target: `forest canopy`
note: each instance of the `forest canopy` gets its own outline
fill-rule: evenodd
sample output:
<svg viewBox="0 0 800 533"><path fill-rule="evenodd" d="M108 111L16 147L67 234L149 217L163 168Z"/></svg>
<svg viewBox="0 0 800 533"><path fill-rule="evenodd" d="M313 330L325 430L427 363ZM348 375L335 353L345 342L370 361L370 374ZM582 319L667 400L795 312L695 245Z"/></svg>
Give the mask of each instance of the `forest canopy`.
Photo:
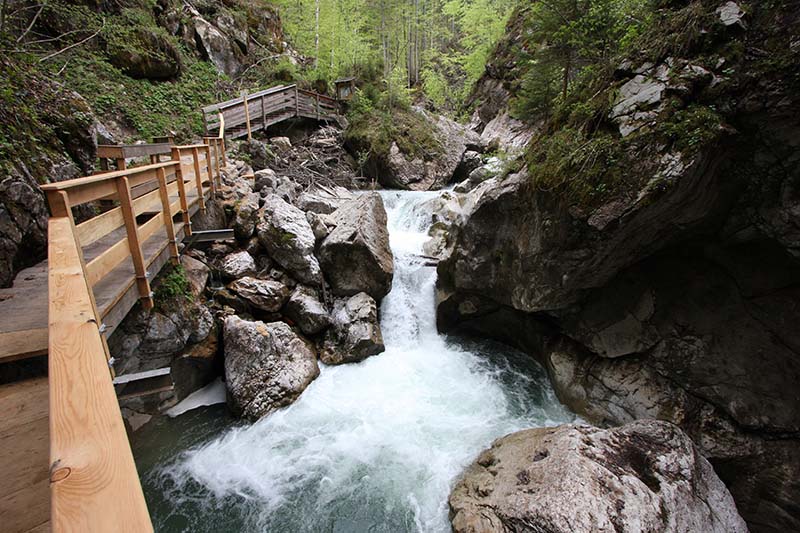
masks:
<svg viewBox="0 0 800 533"><path fill-rule="evenodd" d="M381 80L391 92L394 85L417 88L438 108L456 109L472 85L483 73L487 59L495 43L502 35L509 16L516 2L512 0L341 0L277 0L286 31L298 51L313 59L313 76L328 82L340 76L356 75L368 80Z"/></svg>

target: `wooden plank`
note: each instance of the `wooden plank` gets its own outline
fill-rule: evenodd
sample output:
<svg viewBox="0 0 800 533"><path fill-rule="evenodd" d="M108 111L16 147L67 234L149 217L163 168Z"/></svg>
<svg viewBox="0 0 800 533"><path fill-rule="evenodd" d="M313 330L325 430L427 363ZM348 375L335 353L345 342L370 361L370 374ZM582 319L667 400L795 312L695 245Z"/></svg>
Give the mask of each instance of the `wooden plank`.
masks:
<svg viewBox="0 0 800 533"><path fill-rule="evenodd" d="M149 532L153 530L109 373L104 346L88 287L82 271L79 251L75 243L71 221L64 216L49 220L49 330L50 421L51 523L54 531L106 532L111 531Z"/></svg>
<svg viewBox="0 0 800 533"><path fill-rule="evenodd" d="M5 331L0 334L0 362L4 363L43 355L47 354L47 327L17 331Z"/></svg>
<svg viewBox="0 0 800 533"><path fill-rule="evenodd" d="M3 482L0 486L0 523L4 532L19 533L40 530L49 524L50 512L49 480L48 471L49 458L48 411L48 379L43 377L0 385L0 434L0 469L3 473Z"/></svg>

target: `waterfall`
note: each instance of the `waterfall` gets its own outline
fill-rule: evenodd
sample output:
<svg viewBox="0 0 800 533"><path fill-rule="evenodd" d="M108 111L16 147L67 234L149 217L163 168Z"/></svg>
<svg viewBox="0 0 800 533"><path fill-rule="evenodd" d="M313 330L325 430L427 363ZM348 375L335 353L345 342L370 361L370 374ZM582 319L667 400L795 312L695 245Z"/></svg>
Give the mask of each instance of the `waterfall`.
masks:
<svg viewBox="0 0 800 533"><path fill-rule="evenodd" d="M357 364L323 368L320 375L295 403L252 424L237 426L175 454L146 475L145 488L158 531L383 532L450 532L447 503L448 492L461 470L497 437L527 427L553 425L572 420L572 416L558 403L542 370L522 354L495 344L460 341L439 335L435 327L435 294L436 270L419 258L431 221L430 201L439 193L383 192L396 271L391 291L381 305L381 325L387 351Z"/></svg>

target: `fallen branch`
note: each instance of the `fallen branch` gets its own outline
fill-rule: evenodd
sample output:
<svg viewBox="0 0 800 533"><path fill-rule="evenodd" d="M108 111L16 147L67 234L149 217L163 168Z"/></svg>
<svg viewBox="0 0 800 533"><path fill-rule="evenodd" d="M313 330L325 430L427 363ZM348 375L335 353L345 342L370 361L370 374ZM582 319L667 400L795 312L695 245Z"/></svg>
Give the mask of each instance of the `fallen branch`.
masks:
<svg viewBox="0 0 800 533"><path fill-rule="evenodd" d="M34 16L29 24L21 35L17 38L16 42L19 44L30 31L36 22L38 18L42 12L46 4L42 4L39 9Z"/></svg>
<svg viewBox="0 0 800 533"><path fill-rule="evenodd" d="M95 37L104 29L105 23L105 19L103 19L103 23L101 27L95 33L84 39L78 42L52 53L45 56L39 60L40 63L57 56L64 52L81 45L87 42Z"/></svg>

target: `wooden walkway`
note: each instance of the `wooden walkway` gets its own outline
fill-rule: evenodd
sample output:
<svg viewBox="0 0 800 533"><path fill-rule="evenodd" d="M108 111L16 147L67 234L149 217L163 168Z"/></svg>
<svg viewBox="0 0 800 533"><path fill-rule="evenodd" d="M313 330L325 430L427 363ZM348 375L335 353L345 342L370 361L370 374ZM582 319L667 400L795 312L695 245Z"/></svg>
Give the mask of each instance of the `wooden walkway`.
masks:
<svg viewBox="0 0 800 533"><path fill-rule="evenodd" d="M207 133L217 131L220 125L220 120L224 124L226 135L232 138L251 137L254 130L266 131L269 126L294 118L308 118L316 120L331 120L340 112L339 102L333 98L310 91L299 89L297 85L293 85L275 87L202 108Z"/></svg>
<svg viewBox="0 0 800 533"><path fill-rule="evenodd" d="M197 145L173 146L170 139L160 139L151 144L98 147L102 173L43 186L51 211L48 230L48 260L19 273L12 287L0 290L0 364L47 355L48 376L0 384L0 468L6 478L0 487L0 531L11 533L55 531L107 532L112 531L153 531L111 379L114 374L106 340L138 301L146 310L154 306L150 282L168 261L178 261L178 243L185 238L204 238L191 230L191 217L216 193L225 159L225 134L236 139L290 118L332 119L340 109L337 100L289 85L261 91L202 109L207 131L220 131ZM87 204L100 211L84 222L73 219L73 207ZM149 164L127 169L130 157L150 157ZM115 162L116 170L109 172L109 161Z"/></svg>
<svg viewBox="0 0 800 533"><path fill-rule="evenodd" d="M97 531L145 531L152 530L113 388L105 338L118 326L135 302L152 307L150 281L167 261L178 258L177 242L192 234L190 216L205 209L205 203L217 189L224 160L224 140L208 137L206 144L171 147L168 161L76 179L44 186L53 215L49 224L48 260L19 273L12 288L0 289L0 364L49 353L49 376L0 385L0 466L6 478L0 489L0 530L10 533L48 531L52 530ZM87 221L75 224L71 207L102 200L113 206Z"/></svg>

